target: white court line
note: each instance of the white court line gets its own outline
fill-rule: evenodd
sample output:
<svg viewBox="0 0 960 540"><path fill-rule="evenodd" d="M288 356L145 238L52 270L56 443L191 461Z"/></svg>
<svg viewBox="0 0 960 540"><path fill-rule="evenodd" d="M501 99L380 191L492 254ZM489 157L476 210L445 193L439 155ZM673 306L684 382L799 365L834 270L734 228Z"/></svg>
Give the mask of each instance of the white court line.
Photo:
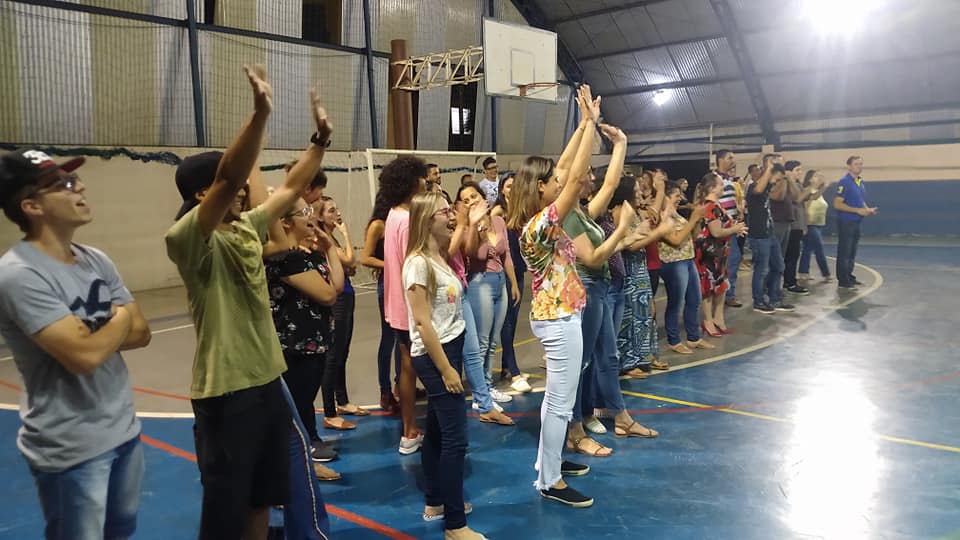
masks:
<svg viewBox="0 0 960 540"><path fill-rule="evenodd" d="M727 353L677 366L671 366L668 371L656 371L650 375L661 375L671 372L712 363L756 351L779 343L796 335L824 319L833 313L874 292L882 286L883 278L881 274L868 266L855 264L874 276L875 282L871 287L838 304L829 305L826 311L811 316L805 321L783 332L775 337L748 347Z"/></svg>

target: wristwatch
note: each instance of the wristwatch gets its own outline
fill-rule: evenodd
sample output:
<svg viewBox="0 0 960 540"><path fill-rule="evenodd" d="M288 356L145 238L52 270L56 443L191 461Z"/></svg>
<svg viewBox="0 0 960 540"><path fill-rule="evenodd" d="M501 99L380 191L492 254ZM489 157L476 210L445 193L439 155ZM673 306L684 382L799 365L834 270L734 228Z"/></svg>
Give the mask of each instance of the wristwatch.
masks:
<svg viewBox="0 0 960 540"><path fill-rule="evenodd" d="M325 140L320 139L319 132L316 132L311 136L310 141L311 143L319 146L323 146L325 148L329 148L332 142L332 139L328 138Z"/></svg>

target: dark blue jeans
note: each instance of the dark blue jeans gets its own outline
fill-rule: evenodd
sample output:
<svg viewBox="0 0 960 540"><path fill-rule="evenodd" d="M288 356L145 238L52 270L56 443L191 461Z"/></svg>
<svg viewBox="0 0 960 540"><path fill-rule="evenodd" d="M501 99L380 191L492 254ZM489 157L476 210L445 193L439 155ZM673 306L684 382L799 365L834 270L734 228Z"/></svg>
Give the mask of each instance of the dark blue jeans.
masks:
<svg viewBox="0 0 960 540"><path fill-rule="evenodd" d="M780 303L782 296L782 275L784 268L784 261L782 256L780 238L773 236L765 238L750 238L749 242L753 253L753 271L752 286L753 302L755 306L767 303L774 306Z"/></svg>
<svg viewBox="0 0 960 540"><path fill-rule="evenodd" d="M500 335L502 351L501 364L501 369L509 370L510 374L515 377L521 374L516 359L514 347L514 342L517 323L524 286L524 278L522 273L518 273L516 276L518 286L521 296L515 305L509 297L506 315Z"/></svg>
<svg viewBox="0 0 960 540"><path fill-rule="evenodd" d="M466 423L466 408L464 394L452 394L447 391L440 374L429 355L412 357L413 366L428 395L424 438L421 450L421 460L425 482L424 489L426 506L444 505L444 529L451 530L466 526L463 490L465 453L467 446ZM442 346L449 363L458 374L462 372L464 338L463 334Z"/></svg>
<svg viewBox="0 0 960 540"><path fill-rule="evenodd" d="M676 345L680 343L679 318L681 307L683 312L683 321L686 332L687 341L699 341L700 321L699 310L702 298L699 274L692 258L676 262L662 262L660 272L665 284L667 293L667 305L665 309L665 319L664 323L669 345Z"/></svg>
<svg viewBox="0 0 960 540"><path fill-rule="evenodd" d="M378 304L380 313L381 336L378 351L378 379L381 393L391 392L390 371L391 352L395 359L395 382L399 380L401 368L399 346L396 342L394 330L390 326L385 320L384 305L384 288L382 276L377 280L377 288Z"/></svg>
<svg viewBox="0 0 960 540"><path fill-rule="evenodd" d="M838 239L836 269L836 277L840 286L850 286L854 285L855 281L853 274L858 244L860 237L860 221L844 220L837 220L838 234Z"/></svg>
<svg viewBox="0 0 960 540"><path fill-rule="evenodd" d="M830 273L824 251L824 247L822 237L822 226L808 225L807 232L803 239L803 247L799 263L799 274L809 274L810 268L811 256L815 257L816 261L823 278L829 277Z"/></svg>
<svg viewBox="0 0 960 540"><path fill-rule="evenodd" d="M597 388L595 382L595 370L594 359L604 320L604 314L607 310L607 293L609 286L609 281L580 276L586 293L586 305L581 313L582 321L581 325L583 344L581 369L573 413L573 421L581 421L584 416L592 416L595 403L595 392Z"/></svg>

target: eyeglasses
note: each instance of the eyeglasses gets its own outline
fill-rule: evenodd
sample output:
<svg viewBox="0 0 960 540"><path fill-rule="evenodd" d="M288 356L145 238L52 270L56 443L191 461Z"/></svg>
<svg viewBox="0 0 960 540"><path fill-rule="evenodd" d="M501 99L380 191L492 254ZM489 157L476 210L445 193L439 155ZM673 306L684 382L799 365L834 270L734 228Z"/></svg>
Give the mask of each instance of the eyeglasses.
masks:
<svg viewBox="0 0 960 540"><path fill-rule="evenodd" d="M314 213L313 206L306 206L300 210L289 213L284 217L291 218L299 216L299 217L308 218L312 217Z"/></svg>
<svg viewBox="0 0 960 540"><path fill-rule="evenodd" d="M65 190L74 193L79 193L80 190L79 179L78 175L74 174L61 175L58 180L45 187L38 189L36 193Z"/></svg>

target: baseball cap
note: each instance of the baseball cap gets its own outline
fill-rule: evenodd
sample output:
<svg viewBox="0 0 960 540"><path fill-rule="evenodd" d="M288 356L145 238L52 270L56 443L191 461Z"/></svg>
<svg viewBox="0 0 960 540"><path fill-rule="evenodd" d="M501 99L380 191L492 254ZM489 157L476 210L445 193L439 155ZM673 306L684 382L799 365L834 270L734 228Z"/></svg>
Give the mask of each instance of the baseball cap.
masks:
<svg viewBox="0 0 960 540"><path fill-rule="evenodd" d="M193 208L199 204L196 194L208 188L213 184L220 161L223 156L223 152L217 151L209 151L184 158L176 170L175 177L177 188L183 199L183 203L174 220L179 220Z"/></svg>
<svg viewBox="0 0 960 540"><path fill-rule="evenodd" d="M41 178L57 170L72 172L85 162L85 157L77 157L60 164L53 161L46 153L36 150L24 150L3 154L0 158L0 203L5 205L10 198L24 187L38 184Z"/></svg>

